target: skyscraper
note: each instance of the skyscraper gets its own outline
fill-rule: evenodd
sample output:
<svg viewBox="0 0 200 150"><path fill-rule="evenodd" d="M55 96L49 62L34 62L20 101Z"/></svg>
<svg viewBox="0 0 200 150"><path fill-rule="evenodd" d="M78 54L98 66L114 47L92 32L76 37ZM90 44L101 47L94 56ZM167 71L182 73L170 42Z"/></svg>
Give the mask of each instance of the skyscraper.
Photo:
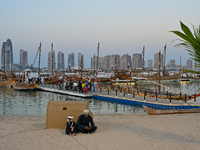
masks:
<svg viewBox="0 0 200 150"><path fill-rule="evenodd" d="M4 44L4 48L5 60L5 70L11 70L12 69L13 61L13 54L12 47L12 43L10 39L6 39L8 40L5 42L3 42L1 54L1 67L3 70L3 59L4 61L3 52L3 46Z"/></svg>
<svg viewBox="0 0 200 150"><path fill-rule="evenodd" d="M152 69L153 67L153 60L148 60L148 69Z"/></svg>
<svg viewBox="0 0 200 150"><path fill-rule="evenodd" d="M190 59L188 59L186 63L186 69L188 70L192 70L193 68L192 64L192 60Z"/></svg>
<svg viewBox="0 0 200 150"><path fill-rule="evenodd" d="M131 60L131 56L127 54L125 54L121 56L121 67L122 69L126 69L128 64L129 64L129 68L133 67L132 66Z"/></svg>
<svg viewBox="0 0 200 150"><path fill-rule="evenodd" d="M75 62L74 53L70 53L69 55L68 53L68 66L73 67L75 66Z"/></svg>
<svg viewBox="0 0 200 150"><path fill-rule="evenodd" d="M81 69L81 57L83 57L83 61L82 68L84 68L84 55L80 53L78 53L78 65Z"/></svg>
<svg viewBox="0 0 200 150"><path fill-rule="evenodd" d="M155 55L154 53L154 68L157 69L158 69L159 65L159 53L158 51ZM160 54L160 68L163 68L163 54Z"/></svg>
<svg viewBox="0 0 200 150"><path fill-rule="evenodd" d="M61 70L65 69L65 64L64 66L65 62L64 57L64 52L63 54L60 50L58 53L57 59L58 57L57 62L57 69Z"/></svg>
<svg viewBox="0 0 200 150"><path fill-rule="evenodd" d="M142 54L138 53L134 54L132 56L132 68L136 69L141 68L142 68L142 63L143 65L142 60L143 62L142 58Z"/></svg>
<svg viewBox="0 0 200 150"><path fill-rule="evenodd" d="M120 67L120 55L116 54L112 55L110 57L110 68L114 67L112 68L115 69L115 57L117 59L117 63L116 66L117 64L117 69L121 68Z"/></svg>
<svg viewBox="0 0 200 150"><path fill-rule="evenodd" d="M23 67L24 69L26 65L26 58L28 63L28 60L27 51L25 51L22 49L20 49L20 60L19 65Z"/></svg>
<svg viewBox="0 0 200 150"><path fill-rule="evenodd" d="M110 55L107 55L103 57L102 68L103 69L110 69L111 68L110 65ZM98 69L99 69L99 68L98 67Z"/></svg>
<svg viewBox="0 0 200 150"><path fill-rule="evenodd" d="M48 52L48 69L51 70L52 68L52 51ZM56 66L55 57L55 51L53 51L53 69L57 68L54 66Z"/></svg>

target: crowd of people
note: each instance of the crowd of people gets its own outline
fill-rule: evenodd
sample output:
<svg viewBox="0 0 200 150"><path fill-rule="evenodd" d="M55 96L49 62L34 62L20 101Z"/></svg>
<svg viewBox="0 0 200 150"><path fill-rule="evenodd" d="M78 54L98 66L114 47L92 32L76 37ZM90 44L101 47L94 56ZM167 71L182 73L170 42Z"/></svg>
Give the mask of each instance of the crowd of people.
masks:
<svg viewBox="0 0 200 150"><path fill-rule="evenodd" d="M93 92L95 92L97 84L96 83L92 84L90 81L84 80L86 81L80 81L79 79L78 83L76 80L68 80L58 79L58 84L60 89L67 90L82 92L87 93L87 92L92 90L93 88Z"/></svg>

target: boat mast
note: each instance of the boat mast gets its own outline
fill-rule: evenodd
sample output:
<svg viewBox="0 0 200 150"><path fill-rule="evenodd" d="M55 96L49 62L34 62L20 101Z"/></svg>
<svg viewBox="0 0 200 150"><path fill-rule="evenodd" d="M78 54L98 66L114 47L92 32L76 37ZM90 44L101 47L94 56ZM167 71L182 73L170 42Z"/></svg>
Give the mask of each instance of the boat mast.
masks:
<svg viewBox="0 0 200 150"><path fill-rule="evenodd" d="M144 65L144 56L145 50L145 46L143 46L143 51L142 52L143 56L142 69L142 73L143 75Z"/></svg>
<svg viewBox="0 0 200 150"><path fill-rule="evenodd" d="M41 53L41 43L40 41L40 45L38 49L39 53L39 63L38 66L39 64L38 69L38 77L40 77L40 65Z"/></svg>
<svg viewBox="0 0 200 150"><path fill-rule="evenodd" d="M3 63L4 75L4 81L5 79L5 55L4 42L3 43Z"/></svg>
<svg viewBox="0 0 200 150"><path fill-rule="evenodd" d="M51 51L52 63L52 79L53 77L53 42L51 45Z"/></svg>
<svg viewBox="0 0 200 150"><path fill-rule="evenodd" d="M81 81L82 79L82 74L83 62L83 55L81 53Z"/></svg>
<svg viewBox="0 0 200 150"><path fill-rule="evenodd" d="M97 71L98 73L98 68L99 56L99 49L100 43L98 41L97 54Z"/></svg>
<svg viewBox="0 0 200 150"><path fill-rule="evenodd" d="M96 57L97 56L93 55L93 61L94 73L94 77L95 75L95 63Z"/></svg>
<svg viewBox="0 0 200 150"><path fill-rule="evenodd" d="M159 94L161 89L160 88L160 73L161 61L161 51L159 51L159 70L158 74L159 80Z"/></svg>
<svg viewBox="0 0 200 150"><path fill-rule="evenodd" d="M23 81L27 79L25 79L25 74L27 66L27 52L26 54L26 58L25 65L24 76L22 81L25 82Z"/></svg>
<svg viewBox="0 0 200 150"><path fill-rule="evenodd" d="M116 88L116 83L117 71L117 56L115 56L115 86Z"/></svg>

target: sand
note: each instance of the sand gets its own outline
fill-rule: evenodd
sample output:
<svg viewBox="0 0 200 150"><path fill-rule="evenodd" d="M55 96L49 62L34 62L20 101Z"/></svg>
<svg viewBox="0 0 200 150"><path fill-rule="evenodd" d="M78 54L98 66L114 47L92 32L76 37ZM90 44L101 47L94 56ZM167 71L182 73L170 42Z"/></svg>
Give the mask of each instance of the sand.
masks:
<svg viewBox="0 0 200 150"><path fill-rule="evenodd" d="M114 150L118 149L135 150L141 150L145 149L152 150L189 150L200 150L200 128L198 131L197 126L200 126L200 114L186 114L164 115L155 116L145 115L125 115L120 114L118 115L94 115L94 121L98 128L95 134L78 134L74 138L64 134L65 130L61 129L45 129L45 116L0 116L0 150L22 150L26 149L33 150L48 150L59 150L63 149L72 150L76 149L81 150L107 150L105 149Z"/></svg>

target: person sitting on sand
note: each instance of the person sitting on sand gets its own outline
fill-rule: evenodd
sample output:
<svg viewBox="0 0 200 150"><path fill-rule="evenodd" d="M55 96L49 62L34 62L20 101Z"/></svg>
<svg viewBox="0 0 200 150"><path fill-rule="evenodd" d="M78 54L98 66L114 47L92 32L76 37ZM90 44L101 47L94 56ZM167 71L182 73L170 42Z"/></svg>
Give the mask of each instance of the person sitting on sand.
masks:
<svg viewBox="0 0 200 150"><path fill-rule="evenodd" d="M83 114L79 116L77 123L77 131L81 132L82 133L94 133L97 128L94 123L92 117L89 115L90 111L86 109L83 111Z"/></svg>
<svg viewBox="0 0 200 150"><path fill-rule="evenodd" d="M76 129L77 125L76 124L73 120L73 116L68 116L67 123L66 122L67 127L66 130L66 134L73 135L75 136L76 134Z"/></svg>

